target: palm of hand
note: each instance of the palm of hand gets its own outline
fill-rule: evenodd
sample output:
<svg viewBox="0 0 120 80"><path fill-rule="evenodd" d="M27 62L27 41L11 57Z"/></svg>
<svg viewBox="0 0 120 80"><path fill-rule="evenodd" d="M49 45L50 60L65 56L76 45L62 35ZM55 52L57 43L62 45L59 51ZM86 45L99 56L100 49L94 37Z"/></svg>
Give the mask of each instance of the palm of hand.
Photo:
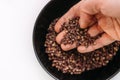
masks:
<svg viewBox="0 0 120 80"><path fill-rule="evenodd" d="M95 41L96 45L91 45L87 47L89 48L87 48L84 46L80 46L77 48L79 52L83 53L92 51L99 48L109 44L115 41L116 40L120 40L119 33L120 28L119 30L118 27L119 29L119 20L118 20L114 18L105 16L100 13L99 14L95 13L98 11L93 11L93 13L91 16L92 11L91 13L92 10L88 9L90 10L86 10L89 8L86 9L84 5L84 8L83 8L79 5L83 3L80 2L74 6L61 18L60 19L57 23L55 27L56 32L59 32L59 30L61 26L64 23L62 22L66 22L68 19L78 16L80 16L80 22L79 20L80 25L82 28L86 28L86 27L90 26L90 28L88 32L91 36L95 36L103 32L104 32L104 33L101 38L100 38ZM64 39L65 31L62 31L61 34L60 32L56 38L56 41L61 45L62 49L67 51L68 50L75 48L76 48L76 44L70 45L69 44L67 45L60 44L61 39L62 40L63 37ZM97 24L96 22L97 20Z"/></svg>

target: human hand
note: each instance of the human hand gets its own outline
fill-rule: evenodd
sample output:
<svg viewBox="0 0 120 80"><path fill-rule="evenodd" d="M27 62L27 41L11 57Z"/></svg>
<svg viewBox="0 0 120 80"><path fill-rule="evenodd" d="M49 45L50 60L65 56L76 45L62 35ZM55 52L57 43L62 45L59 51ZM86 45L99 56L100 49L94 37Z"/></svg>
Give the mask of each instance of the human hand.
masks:
<svg viewBox="0 0 120 80"><path fill-rule="evenodd" d="M120 40L120 32L119 34L120 28L120 23L119 25L120 21L119 18L120 14L119 16L120 11L116 10L115 5L117 4L113 3L116 1L111 0L107 0L103 2L102 0L97 0L99 1L93 0L84 0L86 1L82 1L78 3L74 6L62 17L60 19L57 23L55 27L56 32L59 32L60 28L63 23L68 21L68 19L78 16L80 16L80 21L79 21L81 29L82 28L88 28L86 27L91 26L88 32L91 36L95 36L100 33L104 32L104 33L101 38L100 38L95 41L96 45L91 45L86 48L85 46L80 46L77 48L79 52L83 53L92 51L99 48L109 44L117 40ZM65 33L65 31L60 32L56 38L56 40L61 46L61 48L66 51L71 49L76 48L76 44L70 45L71 44L63 45L65 44L60 44L60 42L64 37ZM97 18L97 22L98 23L94 24L96 21ZM113 12L109 12L111 11L113 10Z"/></svg>

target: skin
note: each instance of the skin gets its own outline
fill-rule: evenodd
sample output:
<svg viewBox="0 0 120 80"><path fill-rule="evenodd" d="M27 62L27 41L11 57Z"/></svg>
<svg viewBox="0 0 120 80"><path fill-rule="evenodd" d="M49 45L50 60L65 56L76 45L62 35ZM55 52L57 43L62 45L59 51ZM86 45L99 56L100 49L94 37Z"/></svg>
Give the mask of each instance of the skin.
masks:
<svg viewBox="0 0 120 80"><path fill-rule="evenodd" d="M120 1L118 0L84 0L82 1L81 1L72 7L67 13L62 16L56 24L55 27L55 31L60 34L58 34L56 38L57 43L61 45L61 48L65 51L72 50L70 49L77 48L78 52L84 53L89 52L102 47L112 43L115 41L120 41L120 10L119 11L120 5ZM94 45L91 45L86 48L87 47L83 46L76 47L76 43L74 41L74 44L70 45L71 44L63 45L65 44L60 44L60 42L64 37L64 36L66 33L66 31L63 31L59 33L59 31L61 27L61 26L63 23L68 21L68 19L78 16L80 17L79 23L81 28L88 28L86 27L90 26L90 30L89 28L88 32L91 36L95 36L99 34L104 32L104 33L101 38L100 38L96 40ZM96 22L97 20L97 24Z"/></svg>

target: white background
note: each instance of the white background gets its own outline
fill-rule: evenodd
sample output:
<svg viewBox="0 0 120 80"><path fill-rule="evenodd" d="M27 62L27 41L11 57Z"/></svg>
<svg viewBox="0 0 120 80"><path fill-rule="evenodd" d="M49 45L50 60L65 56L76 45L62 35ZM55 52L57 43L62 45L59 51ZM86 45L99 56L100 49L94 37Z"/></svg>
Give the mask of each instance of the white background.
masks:
<svg viewBox="0 0 120 80"><path fill-rule="evenodd" d="M0 0L0 80L55 80L47 74L42 68L39 64L35 56L32 43L32 37L33 27L36 19L39 13L46 3L50 1L51 0ZM110 80L120 80L120 72L117 76Z"/></svg>

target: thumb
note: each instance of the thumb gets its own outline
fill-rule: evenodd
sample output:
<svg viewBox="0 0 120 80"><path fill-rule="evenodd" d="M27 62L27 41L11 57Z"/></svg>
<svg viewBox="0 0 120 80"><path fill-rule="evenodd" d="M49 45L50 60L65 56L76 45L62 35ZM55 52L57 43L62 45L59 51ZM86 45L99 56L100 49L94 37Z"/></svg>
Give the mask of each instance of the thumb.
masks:
<svg viewBox="0 0 120 80"><path fill-rule="evenodd" d="M94 25L92 24L96 23L96 18L91 15L81 12L80 17L79 23L81 28L87 28L89 26Z"/></svg>
<svg viewBox="0 0 120 80"><path fill-rule="evenodd" d="M89 15L82 12L81 11L79 23L81 28L85 28L92 22L91 18L93 17Z"/></svg>

